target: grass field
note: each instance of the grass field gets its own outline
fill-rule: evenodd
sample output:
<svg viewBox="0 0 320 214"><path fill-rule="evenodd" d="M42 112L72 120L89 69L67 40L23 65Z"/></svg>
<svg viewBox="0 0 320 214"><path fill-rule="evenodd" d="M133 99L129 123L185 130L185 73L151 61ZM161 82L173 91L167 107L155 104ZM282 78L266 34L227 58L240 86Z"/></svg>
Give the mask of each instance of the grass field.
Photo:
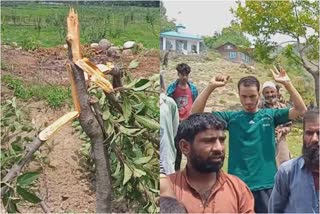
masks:
<svg viewBox="0 0 320 214"><path fill-rule="evenodd" d="M132 40L141 43L147 48L159 48L160 17L158 8L127 6L129 7L117 6L112 7L102 6L75 5L75 8L79 14L81 43L86 43L99 42L102 38L106 38L116 45L122 45L125 41ZM7 6L2 4L1 13L1 24L2 34L1 43L7 43L16 42L20 46L26 49L34 49L33 46L48 47L65 44L66 28L66 19L69 9L69 5L49 5L30 3L28 4L20 4Z"/></svg>

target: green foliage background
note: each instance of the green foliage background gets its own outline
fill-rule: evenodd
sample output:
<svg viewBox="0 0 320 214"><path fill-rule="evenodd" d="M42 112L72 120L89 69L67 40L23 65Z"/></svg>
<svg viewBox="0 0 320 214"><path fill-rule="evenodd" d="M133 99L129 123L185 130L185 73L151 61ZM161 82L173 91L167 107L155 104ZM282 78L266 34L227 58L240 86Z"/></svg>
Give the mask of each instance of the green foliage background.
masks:
<svg viewBox="0 0 320 214"><path fill-rule="evenodd" d="M79 15L80 27L80 35L81 43L84 44L95 42L99 42L101 39L106 38L116 45L123 45L124 41L133 40L142 44L147 48L159 48L160 19L159 8L153 7L119 6L111 6L81 5L71 4L77 11ZM2 32L1 43L8 43L14 42L26 49L35 49L39 47L50 47L65 44L66 32L66 18L69 11L69 5L49 5L33 3L20 3L12 4L6 5L5 3L1 8L1 28Z"/></svg>
<svg viewBox="0 0 320 214"><path fill-rule="evenodd" d="M249 41L241 30L239 26L235 24L231 24L231 26L223 28L221 32L222 33L216 32L215 32L213 36L206 36L203 38L205 43L207 47L213 49L218 47L221 45L225 44L226 42L230 42L236 45L241 48L249 48L250 46L250 41Z"/></svg>
<svg viewBox="0 0 320 214"><path fill-rule="evenodd" d="M133 79L129 76L124 77L124 86L126 90L120 92L118 97L123 113L119 112L106 97L102 90L95 87L90 88L90 94L98 100L103 112L102 116L105 123L104 131L107 137L105 144L106 144L110 157L114 193L113 194L115 200L128 200L130 204L130 208L137 212L144 212L152 213L159 212L159 208L157 205L157 199L159 196L159 133L160 128L159 121L160 116L159 105L159 76L158 74L146 79ZM83 131L78 121L72 125L81 133L80 137L84 142L81 151L84 156L90 161L90 140Z"/></svg>

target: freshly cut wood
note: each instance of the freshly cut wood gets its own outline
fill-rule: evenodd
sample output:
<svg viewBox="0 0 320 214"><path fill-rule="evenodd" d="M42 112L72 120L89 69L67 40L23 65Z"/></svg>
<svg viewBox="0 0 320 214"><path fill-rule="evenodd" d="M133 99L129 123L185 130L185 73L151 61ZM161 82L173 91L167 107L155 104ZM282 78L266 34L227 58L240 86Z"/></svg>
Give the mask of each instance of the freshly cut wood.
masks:
<svg viewBox="0 0 320 214"><path fill-rule="evenodd" d="M91 62L86 58L84 58L77 61L76 64L78 66L90 76L92 81L102 88L106 93L110 93L113 92L113 87L111 83L106 79L105 79L104 75L99 69L96 65Z"/></svg>
<svg viewBox="0 0 320 214"><path fill-rule="evenodd" d="M80 106L79 99L76 87L76 85L74 77L72 73L72 69L70 64L69 62L66 66L67 70L68 71L71 83L71 89L73 102L75 109L75 111L79 112L80 115L80 109L81 111Z"/></svg>
<svg viewBox="0 0 320 214"><path fill-rule="evenodd" d="M102 72L93 64L89 62L89 65L82 60L77 65L73 64L82 58L80 52L79 46L80 36L79 31L78 16L75 16L74 10L71 9L68 18L68 35L67 39L68 47L68 57L71 62L71 72L75 81L79 103L80 103L81 113L79 116L79 121L84 131L90 139L93 152L93 157L95 166L96 202L96 213L111 213L112 187L110 160L110 157L108 153L108 143L103 131L103 127L100 126L99 121L102 121L102 118L98 119L101 116L98 109L95 109L94 105L90 105L90 97L85 80L85 75L91 72L93 76L91 80L96 82L96 84L108 92L113 91L113 88L109 81L104 78ZM110 96L114 96L114 94L105 92L107 97Z"/></svg>
<svg viewBox="0 0 320 214"><path fill-rule="evenodd" d="M81 56L80 45L80 37L79 39L80 32L78 19L78 15L74 10L73 8L70 8L69 14L67 18L67 30L68 28L67 37L67 42L69 45L70 48L71 46L72 59L74 63L78 60L82 58Z"/></svg>
<svg viewBox="0 0 320 214"><path fill-rule="evenodd" d="M64 125L68 122L78 117L80 112L74 111L66 114L61 117L52 124L42 131L41 131L39 135L39 139L42 141L46 141L51 137L52 137L54 133L58 130Z"/></svg>

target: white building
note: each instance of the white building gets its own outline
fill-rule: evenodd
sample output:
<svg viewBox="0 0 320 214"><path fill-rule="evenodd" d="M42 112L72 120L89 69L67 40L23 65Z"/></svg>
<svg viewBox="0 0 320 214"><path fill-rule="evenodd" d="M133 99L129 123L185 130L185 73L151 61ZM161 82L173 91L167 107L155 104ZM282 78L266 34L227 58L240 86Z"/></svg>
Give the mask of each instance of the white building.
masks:
<svg viewBox="0 0 320 214"><path fill-rule="evenodd" d="M179 52L188 53L194 53L199 54L203 49L203 41L201 37L202 36L193 35L182 32L185 28L186 27L180 24L176 26L176 31L171 31L160 33L160 49L163 50L171 50Z"/></svg>

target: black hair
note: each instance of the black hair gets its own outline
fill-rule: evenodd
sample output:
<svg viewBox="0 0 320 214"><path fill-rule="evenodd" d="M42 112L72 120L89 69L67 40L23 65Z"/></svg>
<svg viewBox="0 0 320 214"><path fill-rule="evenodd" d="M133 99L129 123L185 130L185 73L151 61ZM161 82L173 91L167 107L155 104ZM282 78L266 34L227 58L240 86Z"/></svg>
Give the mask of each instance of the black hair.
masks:
<svg viewBox="0 0 320 214"><path fill-rule="evenodd" d="M258 79L256 77L252 76L248 76L241 78L238 83L238 89L240 92L240 86L242 85L246 87L255 86L256 86L259 93L260 89L260 83Z"/></svg>
<svg viewBox="0 0 320 214"><path fill-rule="evenodd" d="M176 199L171 197L161 196L160 197L160 213L187 213L187 211L183 205Z"/></svg>
<svg viewBox="0 0 320 214"><path fill-rule="evenodd" d="M315 109L313 109L307 110L305 114L304 113L303 122L303 131L305 131L305 126L306 122L314 121L319 120L319 109L317 108Z"/></svg>
<svg viewBox="0 0 320 214"><path fill-rule="evenodd" d="M190 66L185 63L181 63L177 65L176 69L178 73L184 74L188 74L192 71L191 70Z"/></svg>
<svg viewBox="0 0 320 214"><path fill-rule="evenodd" d="M182 138L190 143L193 143L195 136L200 132L204 131L208 129L225 130L227 125L226 122L217 116L211 113L196 113L198 114L193 114L188 117L187 119L182 121L179 125L176 137L175 138L176 147Z"/></svg>

